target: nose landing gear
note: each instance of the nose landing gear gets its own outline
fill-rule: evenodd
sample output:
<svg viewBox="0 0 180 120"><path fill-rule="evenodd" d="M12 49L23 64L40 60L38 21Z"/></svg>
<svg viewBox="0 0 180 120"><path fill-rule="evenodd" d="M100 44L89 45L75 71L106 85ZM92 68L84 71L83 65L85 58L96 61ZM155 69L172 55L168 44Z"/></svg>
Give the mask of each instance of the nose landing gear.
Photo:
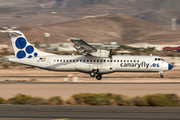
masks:
<svg viewBox="0 0 180 120"><path fill-rule="evenodd" d="M162 74L160 74L160 78L163 78L165 76Z"/></svg>
<svg viewBox="0 0 180 120"><path fill-rule="evenodd" d="M160 78L163 78L163 76L164 78L163 71L158 72L160 73Z"/></svg>

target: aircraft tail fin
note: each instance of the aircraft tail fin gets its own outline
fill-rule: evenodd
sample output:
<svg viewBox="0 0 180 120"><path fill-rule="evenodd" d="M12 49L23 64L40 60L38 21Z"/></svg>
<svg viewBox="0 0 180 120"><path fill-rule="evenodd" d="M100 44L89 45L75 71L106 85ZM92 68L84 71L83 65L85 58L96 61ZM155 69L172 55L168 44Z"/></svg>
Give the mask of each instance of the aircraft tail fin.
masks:
<svg viewBox="0 0 180 120"><path fill-rule="evenodd" d="M43 52L37 49L32 45L28 42L23 33L19 31L8 31L8 32L10 35L14 51L15 55L18 59L29 58L29 59L32 58L39 57L37 56L52 55L49 53Z"/></svg>

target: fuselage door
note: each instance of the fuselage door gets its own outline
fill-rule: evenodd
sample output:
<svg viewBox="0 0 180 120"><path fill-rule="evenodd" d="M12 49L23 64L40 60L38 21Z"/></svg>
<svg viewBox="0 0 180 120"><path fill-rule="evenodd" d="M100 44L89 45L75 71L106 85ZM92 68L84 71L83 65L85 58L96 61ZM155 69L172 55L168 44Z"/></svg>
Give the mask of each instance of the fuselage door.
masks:
<svg viewBox="0 0 180 120"><path fill-rule="evenodd" d="M50 69L51 64L51 60L49 59L47 59L46 62L46 67Z"/></svg>

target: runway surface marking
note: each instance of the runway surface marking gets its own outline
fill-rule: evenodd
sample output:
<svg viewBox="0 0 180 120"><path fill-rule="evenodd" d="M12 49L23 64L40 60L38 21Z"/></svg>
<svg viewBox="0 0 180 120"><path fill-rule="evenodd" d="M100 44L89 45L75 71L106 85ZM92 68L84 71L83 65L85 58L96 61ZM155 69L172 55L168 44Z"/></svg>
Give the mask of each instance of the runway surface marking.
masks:
<svg viewBox="0 0 180 120"><path fill-rule="evenodd" d="M69 118L62 118L60 119L52 119L55 120L69 120Z"/></svg>

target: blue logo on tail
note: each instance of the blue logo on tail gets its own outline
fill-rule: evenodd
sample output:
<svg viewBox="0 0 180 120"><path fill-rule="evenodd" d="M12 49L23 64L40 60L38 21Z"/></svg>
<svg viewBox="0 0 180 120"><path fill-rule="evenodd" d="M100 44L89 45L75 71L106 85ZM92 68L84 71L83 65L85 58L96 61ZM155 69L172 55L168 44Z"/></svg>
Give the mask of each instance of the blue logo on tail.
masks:
<svg viewBox="0 0 180 120"><path fill-rule="evenodd" d="M28 45L27 47L27 44L26 39L22 37L21 37L17 38L17 39L15 43L16 47L20 50L16 53L18 54L16 55L18 59L21 59L26 57L26 55L28 59L29 57L29 59L33 57L33 56L36 57L38 56L38 53L34 52L34 47L32 45ZM25 47L25 51L21 49L24 49Z"/></svg>

